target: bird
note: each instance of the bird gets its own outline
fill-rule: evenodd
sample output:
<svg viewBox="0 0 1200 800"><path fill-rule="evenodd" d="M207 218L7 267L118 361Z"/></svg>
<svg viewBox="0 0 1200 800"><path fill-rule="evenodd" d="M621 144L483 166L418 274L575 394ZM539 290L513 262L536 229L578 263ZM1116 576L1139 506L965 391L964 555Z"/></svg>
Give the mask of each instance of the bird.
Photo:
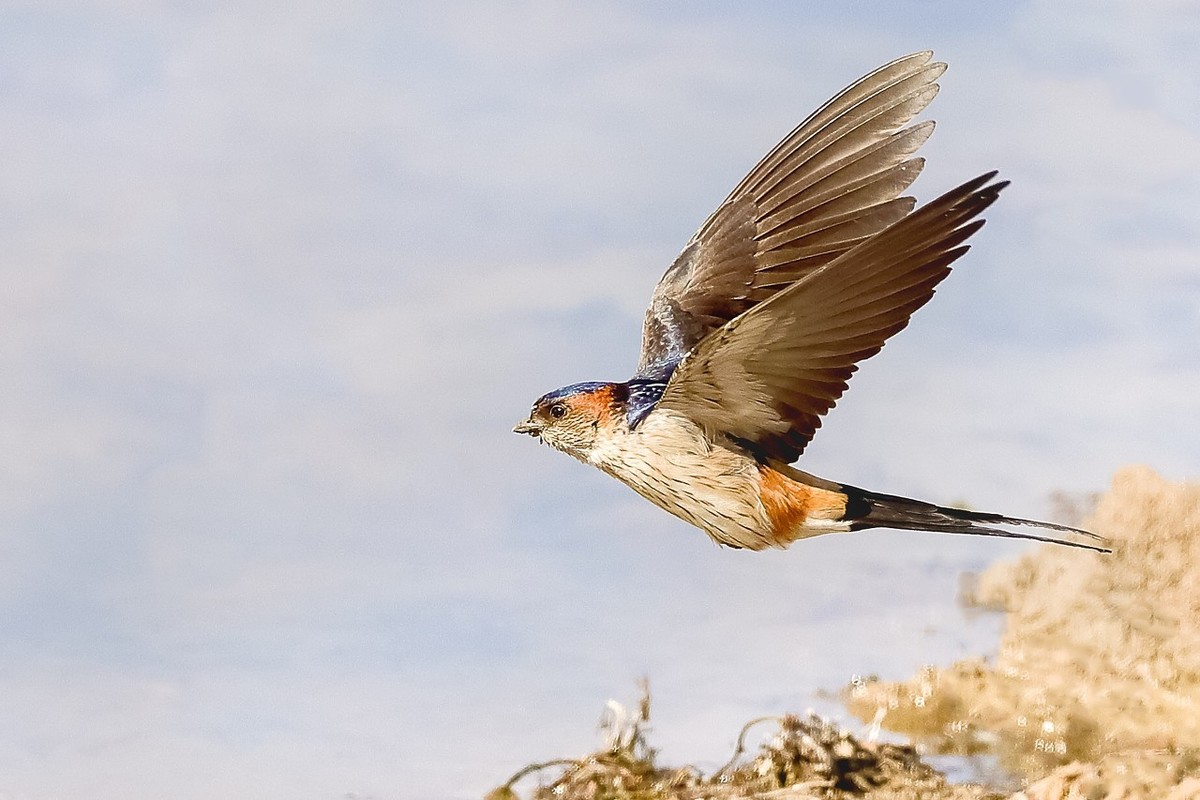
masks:
<svg viewBox="0 0 1200 800"><path fill-rule="evenodd" d="M658 282L643 320L640 360L631 380L579 382L542 395L513 432L531 436L623 482L647 500L700 529L721 546L752 550L782 548L815 535L879 528L1030 539L1110 553L1109 540L1086 530L1059 524L952 507L867 490L821 478L793 467L862 361L876 354L930 298L985 221L980 216L1010 183L987 171L918 208L913 197L903 195L925 164L915 153L932 133L933 121L910 123L935 98L946 65L924 50L887 63L844 88L792 131L759 162L699 228Z"/></svg>

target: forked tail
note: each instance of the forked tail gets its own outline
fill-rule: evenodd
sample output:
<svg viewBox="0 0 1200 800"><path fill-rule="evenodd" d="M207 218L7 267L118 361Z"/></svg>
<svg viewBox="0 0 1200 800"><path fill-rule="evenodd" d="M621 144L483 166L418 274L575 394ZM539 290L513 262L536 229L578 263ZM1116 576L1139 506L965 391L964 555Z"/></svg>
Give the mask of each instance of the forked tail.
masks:
<svg viewBox="0 0 1200 800"><path fill-rule="evenodd" d="M875 493L846 486L841 488L848 496L845 519L850 522L852 530L880 527L909 530L1019 538L1059 544L1102 552L1111 552L1111 543L1104 537L1082 529L1047 522L1003 516L998 514L944 507L903 497ZM1041 533L1022 529L1041 528Z"/></svg>

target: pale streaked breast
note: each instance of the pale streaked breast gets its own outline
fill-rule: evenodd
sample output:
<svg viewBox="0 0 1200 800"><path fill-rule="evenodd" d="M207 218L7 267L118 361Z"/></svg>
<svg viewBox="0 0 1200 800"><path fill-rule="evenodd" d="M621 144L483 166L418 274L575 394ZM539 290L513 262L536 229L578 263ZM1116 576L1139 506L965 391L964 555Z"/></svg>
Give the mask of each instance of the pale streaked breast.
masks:
<svg viewBox="0 0 1200 800"><path fill-rule="evenodd" d="M591 463L625 483L651 502L705 531L717 542L733 546L758 549L774 545L770 521L759 499L759 479L757 463L747 455L710 443L691 419L672 411L657 408L631 433L624 424L601 436L591 454Z"/></svg>

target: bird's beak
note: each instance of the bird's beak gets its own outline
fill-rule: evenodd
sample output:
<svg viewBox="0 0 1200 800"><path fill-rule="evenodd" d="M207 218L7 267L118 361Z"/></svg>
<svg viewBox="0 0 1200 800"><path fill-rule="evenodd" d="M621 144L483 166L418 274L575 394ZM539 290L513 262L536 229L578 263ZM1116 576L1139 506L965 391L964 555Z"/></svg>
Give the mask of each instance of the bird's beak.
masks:
<svg viewBox="0 0 1200 800"><path fill-rule="evenodd" d="M513 433L524 434L528 434L535 437L540 436L543 427L538 423L530 419L517 424L513 429Z"/></svg>

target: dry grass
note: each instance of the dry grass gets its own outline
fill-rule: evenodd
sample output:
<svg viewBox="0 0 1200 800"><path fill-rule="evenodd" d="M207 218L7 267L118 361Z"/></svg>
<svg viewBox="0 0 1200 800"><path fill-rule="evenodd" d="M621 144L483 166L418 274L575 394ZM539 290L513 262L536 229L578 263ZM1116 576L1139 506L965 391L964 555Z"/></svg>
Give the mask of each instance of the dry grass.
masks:
<svg viewBox="0 0 1200 800"><path fill-rule="evenodd" d="M752 720L742 729L731 761L710 776L691 766L660 766L645 737L650 707L648 688L636 715L610 702L608 715L602 726L609 744L605 749L577 760L559 760L525 767L487 796L487 800L517 800L516 785L535 775L543 781L528 794L532 800L740 800L753 797L780 800L839 800L846 797L870 800L982 800L994 796L978 787L950 787L941 774L921 762L914 748L890 744L864 743L817 717L769 717ZM744 760L747 731L761 723L774 723L778 732L751 758Z"/></svg>

